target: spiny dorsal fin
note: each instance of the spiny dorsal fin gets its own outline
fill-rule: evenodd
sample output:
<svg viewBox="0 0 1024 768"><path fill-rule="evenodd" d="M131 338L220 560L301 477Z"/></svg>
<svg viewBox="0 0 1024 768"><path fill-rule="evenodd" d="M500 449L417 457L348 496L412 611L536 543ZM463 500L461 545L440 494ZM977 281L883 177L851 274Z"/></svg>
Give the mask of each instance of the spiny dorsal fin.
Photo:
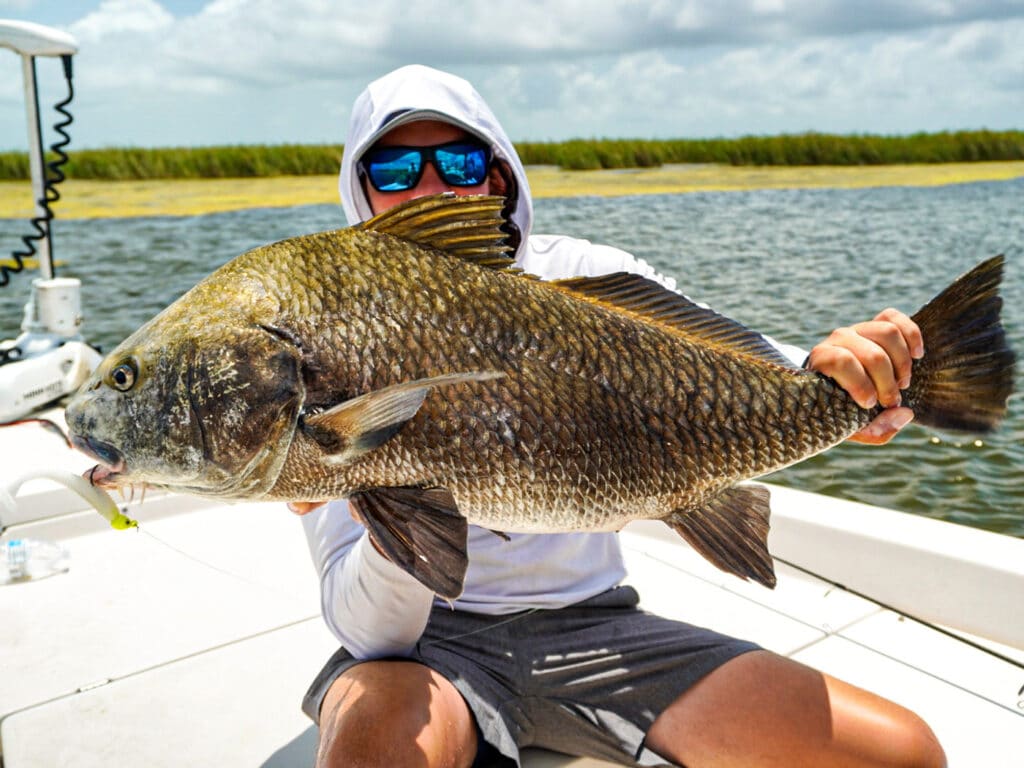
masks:
<svg viewBox="0 0 1024 768"><path fill-rule="evenodd" d="M503 197L482 195L456 196L452 192L413 199L398 205L364 222L361 228L386 234L440 250L459 258L482 266L515 271L503 227L505 222L502 212L505 202Z"/></svg>
<svg viewBox="0 0 1024 768"><path fill-rule="evenodd" d="M504 198L494 196L456 196L452 192L414 199L398 205L364 222L360 227L434 248L477 265L520 275L527 279L538 279L515 268L502 230ZM656 322L702 340L780 365L792 368L792 363L762 337L739 323L698 305L654 281L631 273L620 272L598 277L582 277L552 282L558 286L578 296L621 310L628 310L647 320Z"/></svg>
<svg viewBox="0 0 1024 768"><path fill-rule="evenodd" d="M558 286L598 303L632 312L648 320L657 322L706 342L723 346L738 352L790 368L794 365L762 336L739 323L698 304L650 279L628 272L617 272L605 276L572 278L553 282Z"/></svg>

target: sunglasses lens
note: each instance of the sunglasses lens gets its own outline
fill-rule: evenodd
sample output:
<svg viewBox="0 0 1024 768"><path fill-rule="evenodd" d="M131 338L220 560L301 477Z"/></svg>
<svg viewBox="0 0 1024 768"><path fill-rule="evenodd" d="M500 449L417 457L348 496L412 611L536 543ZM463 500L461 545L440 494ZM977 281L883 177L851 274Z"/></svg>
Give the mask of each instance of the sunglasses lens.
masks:
<svg viewBox="0 0 1024 768"><path fill-rule="evenodd" d="M364 165L371 182L376 189L383 192L402 191L412 188L418 182L422 171L423 155L419 150L407 148L379 148L364 158Z"/></svg>
<svg viewBox="0 0 1024 768"><path fill-rule="evenodd" d="M481 184L486 179L488 167L488 149L475 144L463 143L453 143L435 148L436 167L444 181L453 186L473 186Z"/></svg>

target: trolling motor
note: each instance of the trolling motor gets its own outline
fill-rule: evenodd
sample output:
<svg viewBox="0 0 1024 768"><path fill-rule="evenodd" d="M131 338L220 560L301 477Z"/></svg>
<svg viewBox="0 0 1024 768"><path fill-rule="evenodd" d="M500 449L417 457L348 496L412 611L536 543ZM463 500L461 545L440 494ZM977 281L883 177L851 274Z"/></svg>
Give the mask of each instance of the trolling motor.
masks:
<svg viewBox="0 0 1024 768"><path fill-rule="evenodd" d="M29 158L35 213L31 223L35 231L21 238L26 249L13 253L13 265L0 265L0 287L8 285L11 275L25 270L27 257L37 255L41 276L33 280L30 298L26 305L21 334L16 340L0 341L0 423L13 421L76 390L100 361L99 352L85 342L80 332L81 322L80 279L55 277L50 223L53 217L50 204L60 198L54 186L65 178L60 168L68 159L63 150L71 140L65 130L72 120L66 108L73 97L71 61L78 48L73 37L62 31L29 22L0 20L0 48L9 48L22 57L26 113L28 122ZM64 118L53 127L62 139L49 148L58 159L45 164L36 79L36 57L60 57L68 90L68 97L54 107Z"/></svg>

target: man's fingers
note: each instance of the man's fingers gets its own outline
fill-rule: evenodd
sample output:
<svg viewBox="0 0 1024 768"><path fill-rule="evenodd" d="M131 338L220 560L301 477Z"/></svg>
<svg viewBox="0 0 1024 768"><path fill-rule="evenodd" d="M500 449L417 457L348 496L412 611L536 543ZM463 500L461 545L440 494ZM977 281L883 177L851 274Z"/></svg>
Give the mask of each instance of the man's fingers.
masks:
<svg viewBox="0 0 1024 768"><path fill-rule="evenodd" d="M876 316L874 320L889 322L897 326L904 337L913 359L921 359L924 355L924 346L923 337L919 327L910 317L896 309L890 308L884 310Z"/></svg>
<svg viewBox="0 0 1024 768"><path fill-rule="evenodd" d="M304 515L327 503L328 502L319 502L297 501L295 502L288 502L287 506L290 511L298 515Z"/></svg>
<svg viewBox="0 0 1024 768"><path fill-rule="evenodd" d="M898 389L892 369L884 352L877 344L856 334L852 329L838 329L826 341L812 349L808 364L811 369L827 375L851 395L858 405L866 409L874 407L882 396L891 399L894 392L898 399ZM882 372L888 365L888 384Z"/></svg>
<svg viewBox="0 0 1024 768"><path fill-rule="evenodd" d="M869 345L862 344L853 350L858 356L867 373L876 384L879 400L884 406L891 407L899 405L899 390L909 386L913 361L910 348L902 332L894 323L874 321L860 324L852 329L858 339L868 341Z"/></svg>
<svg viewBox="0 0 1024 768"><path fill-rule="evenodd" d="M835 330L829 337L810 352L809 367L831 377L850 394L861 407L869 408L878 403L887 408L898 407L901 402L900 390L908 387L911 379L913 360L923 355L923 342L919 328L910 318L894 309L887 309L877 315L874 320Z"/></svg>
<svg viewBox="0 0 1024 768"><path fill-rule="evenodd" d="M920 329L909 317L895 310L883 311L874 321L854 326L859 334L873 341L883 348L889 356L901 389L905 389L909 385L913 361L923 356L923 343Z"/></svg>

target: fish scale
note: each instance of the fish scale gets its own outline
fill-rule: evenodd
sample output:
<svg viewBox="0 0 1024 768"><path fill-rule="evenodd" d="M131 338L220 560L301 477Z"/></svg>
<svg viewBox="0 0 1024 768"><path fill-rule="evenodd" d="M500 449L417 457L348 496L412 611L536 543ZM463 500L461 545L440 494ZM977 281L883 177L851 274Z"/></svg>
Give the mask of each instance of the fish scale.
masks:
<svg viewBox="0 0 1024 768"><path fill-rule="evenodd" d="M545 360L532 361L485 386L493 398L481 398L469 388L434 395L414 422L387 447L363 459L355 485L383 483L374 463L392 467L389 450L443 460L448 432L470 435L469 445L463 442L460 456L476 460L445 476L445 484L468 509L495 507L489 482L476 487L470 479L482 476L481 466L502 466L506 475L518 475L541 455L572 459L571 446L598 446L604 434L623 435L625 445L596 453L606 460L569 465L568 478L586 478L591 487L618 492L625 483L616 469L623 455L637 457L626 466L650 485L625 482L628 495L660 496L665 500L654 516L663 516L678 504L680 493L698 501L705 484L710 492L746 469L761 473L798 458L784 451L758 450L774 444L761 438L766 431L747 413L735 382L754 373L734 371L740 362L725 367L712 383L700 378L701 363L688 361L697 390L712 396L692 399L693 408L682 411L690 430L673 429L675 376L664 364L648 369L647 388L622 391L630 385L619 372L636 368L644 358L677 362L687 358L684 340L668 338L655 327L634 334L639 351L599 340L616 338L614 328L596 325L569 342L570 355L560 368ZM512 331L504 338L485 338L488 353L469 360L462 350L445 364L464 368L505 370L522 350ZM513 331L532 327L541 349L556 347L563 327L577 327L583 320L571 311L584 308L570 302L566 316L553 316L546 308L536 318L522 312ZM516 439L526 450L519 452L498 440L497 417L479 418L497 403L514 403L528 413L526 422L536 425L535 430L522 429ZM676 461L653 461L667 444L684 444L695 426L718 452L702 473L677 461L695 451L676 452ZM622 511L613 507L603 495L592 492L577 502L571 481L566 483L559 504L572 511L583 501L592 515L581 525L593 526L597 510L607 510L608 519L598 518L602 525L620 526ZM535 510L504 493L505 502L521 512L515 521L505 520L505 527L551 528L549 509ZM442 371L418 365L416 359L405 354L401 374L368 382L369 389L379 389L397 381L428 378ZM855 422L835 422L835 429L817 433L820 446L832 444L864 419L857 410ZM621 406L637 402L654 421L630 430L637 420ZM405 485L431 481L418 473L390 480ZM437 333L447 331L434 325L430 341L414 335L418 348L437 343ZM444 284L422 288L424 297L447 289ZM799 411L798 396L789 397L789 412ZM784 404L787 400L778 390L767 397ZM565 530L578 515L554 524ZM493 318L493 309L485 303L478 311ZM444 425L448 428L431 434L429 425ZM803 380L813 378L792 371L791 378ZM650 356L651 346L657 346L660 357ZM529 413L530 406L542 409L540 414ZM401 260L403 255L392 252L391 259ZM382 339L369 346L387 346ZM707 414L700 413L703 405L710 406ZM611 314L612 325L622 320ZM600 409L588 407L596 401Z"/></svg>
<svg viewBox="0 0 1024 768"><path fill-rule="evenodd" d="M99 368L65 412L76 444L108 465L97 474L108 486L140 482L203 495L246 499L315 500L347 496L382 552L441 595L457 597L466 570L466 524L504 531L616 530L636 518L662 519L720 568L771 586L775 581L767 544L769 497L764 487L736 484L823 451L867 424L881 409L862 409L830 379L791 366L763 337L640 276L623 274L546 283L518 272L504 253L500 198L443 196L409 201L357 227L295 238L252 250L223 266L121 344ZM1005 411L1015 363L998 320L1001 257L979 265L918 314L929 355L917 364L905 401L919 407L923 424L990 430Z"/></svg>

